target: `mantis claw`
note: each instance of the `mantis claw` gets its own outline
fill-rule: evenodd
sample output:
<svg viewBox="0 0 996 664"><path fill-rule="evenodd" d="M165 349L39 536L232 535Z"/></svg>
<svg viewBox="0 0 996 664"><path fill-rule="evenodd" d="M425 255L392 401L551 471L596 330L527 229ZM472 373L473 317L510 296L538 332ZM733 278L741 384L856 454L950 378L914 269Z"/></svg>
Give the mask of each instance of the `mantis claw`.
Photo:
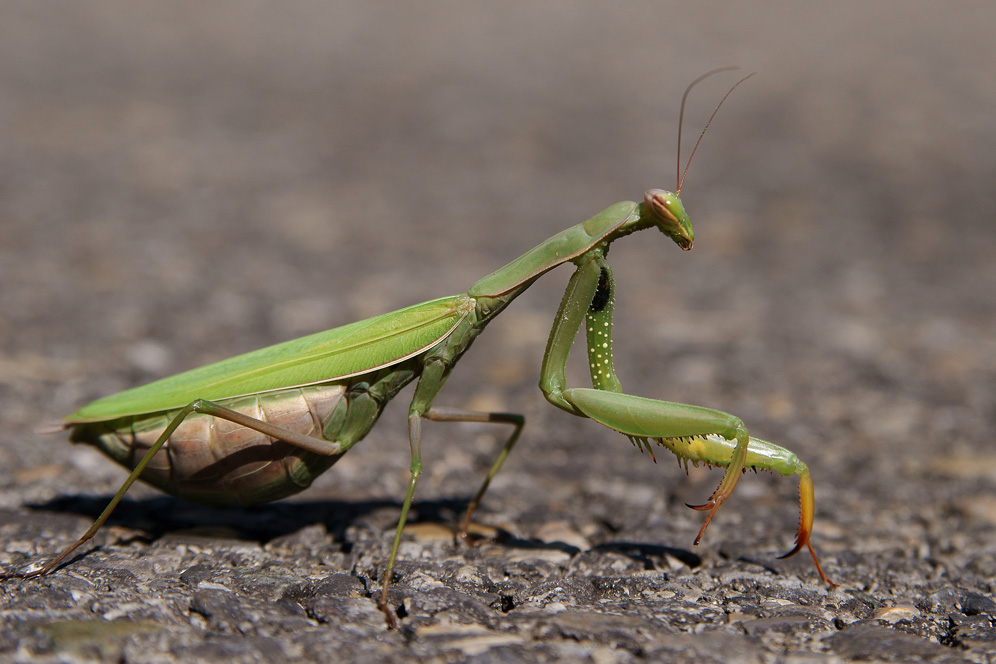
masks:
<svg viewBox="0 0 996 664"><path fill-rule="evenodd" d="M706 529L719 508L732 493L741 474L744 470L748 447L749 436L741 424L738 428L743 434L735 440L729 440L734 446L726 472L720 484L706 503L699 505L685 504L690 508L700 511L709 511L693 543L698 545Z"/></svg>
<svg viewBox="0 0 996 664"><path fill-rule="evenodd" d="M717 503L716 501L711 500L706 503L699 505L693 505L686 503L686 506L692 509L700 511L710 510L705 519L693 543L694 545L698 545L704 534L707 527L718 510L721 503Z"/></svg>
<svg viewBox="0 0 996 664"><path fill-rule="evenodd" d="M706 503L695 505L688 503L684 504L689 508L699 511L709 511L693 543L694 545L698 545L703 537L707 527L718 510L723 500L717 501L714 493Z"/></svg>
<svg viewBox="0 0 996 664"><path fill-rule="evenodd" d="M804 467L799 471L800 520L794 548L777 559L784 559L793 556L806 547L809 551L822 581L832 587L836 587L838 585L826 576L824 572L810 540L813 528L815 503L813 482L808 468Z"/></svg>

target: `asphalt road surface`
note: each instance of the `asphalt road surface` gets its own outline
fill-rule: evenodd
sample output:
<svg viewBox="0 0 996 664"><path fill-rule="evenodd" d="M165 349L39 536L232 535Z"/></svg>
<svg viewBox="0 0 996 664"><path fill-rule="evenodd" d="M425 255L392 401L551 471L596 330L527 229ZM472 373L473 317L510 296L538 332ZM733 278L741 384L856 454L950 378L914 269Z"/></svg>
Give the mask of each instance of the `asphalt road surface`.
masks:
<svg viewBox="0 0 996 664"><path fill-rule="evenodd" d="M996 75L996 5L990 2L431 3L5 2L0 13L0 567L20 570L78 538L120 484L125 473L96 452L34 429L100 396L238 353L459 291L547 237L649 187L674 188L678 108L685 85L708 69L732 64L759 74L736 90L707 133L681 193L696 228L695 249L687 254L654 232L613 244L617 286L616 363L627 393L715 407L741 416L753 434L789 447L810 465L817 487L816 547L837 588L821 584L807 555L777 560L791 546L798 517L794 479L747 474L697 547L692 544L703 515L683 506L707 499L722 471L678 467L662 449L655 464L616 433L548 406L536 386L546 337L570 269L555 269L506 310L460 362L437 405L524 413L526 432L485 499L477 520L498 538L471 548L453 543L451 528L501 444L501 426L426 424L425 464L391 595L402 629L388 632L373 600L409 473L405 391L369 436L308 490L287 501L243 509L204 508L136 487L84 555L48 578L0 583L0 661L252 662L509 661L642 662L996 662ZM686 152L736 73L712 78L694 91L686 114ZM586 381L581 359L570 366L572 385Z"/></svg>

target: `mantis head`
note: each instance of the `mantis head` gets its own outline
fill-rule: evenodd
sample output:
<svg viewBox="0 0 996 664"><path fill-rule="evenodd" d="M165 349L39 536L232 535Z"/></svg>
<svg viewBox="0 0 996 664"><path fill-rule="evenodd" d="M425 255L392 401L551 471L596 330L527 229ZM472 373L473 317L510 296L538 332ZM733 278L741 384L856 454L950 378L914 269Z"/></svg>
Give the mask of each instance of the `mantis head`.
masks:
<svg viewBox="0 0 996 664"><path fill-rule="evenodd" d="M688 95L692 88L704 79L717 73L731 70L737 67L725 67L710 71L693 81L686 89L682 98L679 119L677 161L679 174L676 175L677 186L674 193L659 189L650 189L645 192L645 206L653 224L657 225L660 230L684 250L692 249L694 239L694 230L680 200L681 189L693 157L706 132L719 109L727 98L738 85L752 76L751 74L737 81L727 92L717 105L704 127L688 159L683 172L680 171L681 163L681 138L684 110Z"/></svg>
<svg viewBox="0 0 996 664"><path fill-rule="evenodd" d="M680 200L679 195L660 189L650 189L645 192L645 206L652 218L652 222L667 236L673 240L682 250L688 250L692 248L694 239L694 230Z"/></svg>

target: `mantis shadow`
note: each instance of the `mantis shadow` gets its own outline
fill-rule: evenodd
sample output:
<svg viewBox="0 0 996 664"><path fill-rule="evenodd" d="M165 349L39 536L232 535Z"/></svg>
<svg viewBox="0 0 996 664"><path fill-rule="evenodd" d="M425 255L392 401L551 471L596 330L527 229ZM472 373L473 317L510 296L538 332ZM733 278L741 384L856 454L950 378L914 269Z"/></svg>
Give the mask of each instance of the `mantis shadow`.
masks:
<svg viewBox="0 0 996 664"><path fill-rule="evenodd" d="M691 569L699 567L702 563L702 557L687 549L651 544L620 541L616 542L607 542L593 547L593 551L599 552L614 553L625 556L643 565L645 570L650 571L660 569L660 561L666 557L675 558Z"/></svg>
<svg viewBox="0 0 996 664"><path fill-rule="evenodd" d="M314 525L322 525L344 553L350 553L353 545L347 530L375 512L386 510L400 510L402 502L395 500L286 500L252 506L213 506L194 503L169 496L154 496L146 498L124 498L104 525L133 531L134 535L123 540L153 542L171 534L185 534L206 537L255 541L262 545ZM652 544L623 541L610 541L592 547L591 552L623 555L641 564L646 571L660 569L662 559L669 556L692 568L700 567L702 558L688 549ZM408 523L440 523L452 526L455 537L458 522L470 499L469 498L414 501ZM81 515L95 520L107 505L112 496L64 495L42 503L25 504L31 511ZM469 547L484 541L512 549L561 551L573 557L582 553L581 548L562 542L519 537L501 528L495 528L495 537L471 536L468 540ZM69 564L101 546L97 545L92 549L81 551L64 564Z"/></svg>
<svg viewBox="0 0 996 664"><path fill-rule="evenodd" d="M214 506L195 503L168 496L155 496L146 498L124 498L104 524L135 531L142 540L154 541L174 532L192 532L232 539L252 540L264 544L276 538L287 536L309 526L323 525L336 541L347 543L346 530L368 515L380 510L401 508L401 502L393 500L344 501L332 499L307 501L295 500L280 501L251 506ZM42 503L25 504L28 509L40 512L74 514L96 519L111 500L111 496L63 495ZM411 509L423 520L443 519L444 512L457 510L464 501L415 501Z"/></svg>

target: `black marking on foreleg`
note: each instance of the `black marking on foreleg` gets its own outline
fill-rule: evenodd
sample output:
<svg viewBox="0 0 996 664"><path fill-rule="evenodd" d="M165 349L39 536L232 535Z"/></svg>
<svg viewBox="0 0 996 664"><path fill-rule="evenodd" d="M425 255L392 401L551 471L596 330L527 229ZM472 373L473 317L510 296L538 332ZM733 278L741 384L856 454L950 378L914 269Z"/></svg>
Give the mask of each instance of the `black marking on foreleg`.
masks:
<svg viewBox="0 0 996 664"><path fill-rule="evenodd" d="M593 313L601 311L608 304L612 297L612 284L608 270L603 266L600 271L598 283L588 310Z"/></svg>

